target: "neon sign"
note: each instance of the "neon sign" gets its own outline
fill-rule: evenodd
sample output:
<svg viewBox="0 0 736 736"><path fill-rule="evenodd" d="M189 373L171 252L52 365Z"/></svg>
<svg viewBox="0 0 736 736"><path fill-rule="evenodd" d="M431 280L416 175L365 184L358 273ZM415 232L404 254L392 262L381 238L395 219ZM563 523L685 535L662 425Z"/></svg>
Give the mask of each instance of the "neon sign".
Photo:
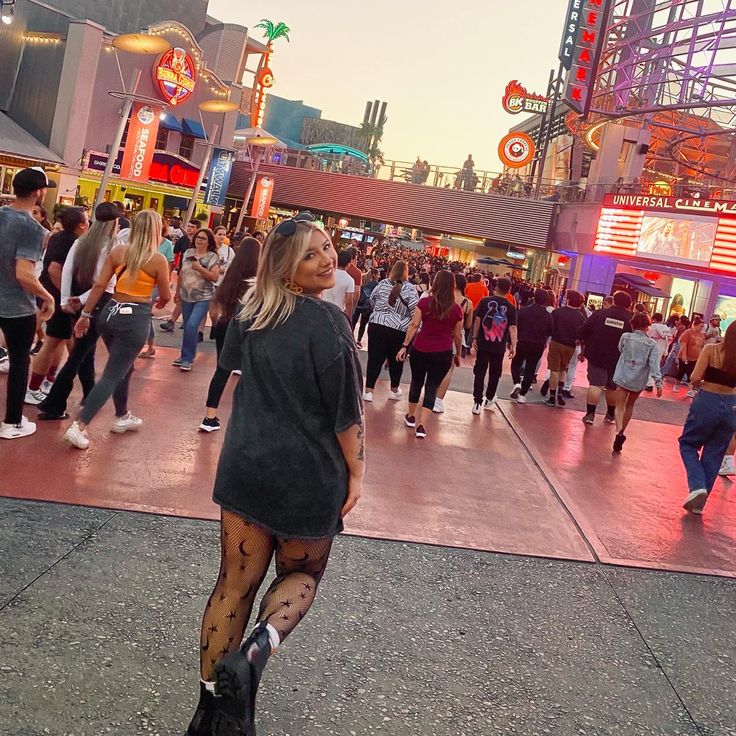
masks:
<svg viewBox="0 0 736 736"><path fill-rule="evenodd" d="M163 98L173 106L183 103L192 95L196 85L197 76L196 67L191 55L181 48L173 48L164 53L155 64L153 69L154 79Z"/></svg>
<svg viewBox="0 0 736 736"><path fill-rule="evenodd" d="M502 101L502 105L504 109L511 114L517 114L523 112L542 114L546 112L548 105L548 99L540 95L530 93L516 80L512 80L507 86Z"/></svg>

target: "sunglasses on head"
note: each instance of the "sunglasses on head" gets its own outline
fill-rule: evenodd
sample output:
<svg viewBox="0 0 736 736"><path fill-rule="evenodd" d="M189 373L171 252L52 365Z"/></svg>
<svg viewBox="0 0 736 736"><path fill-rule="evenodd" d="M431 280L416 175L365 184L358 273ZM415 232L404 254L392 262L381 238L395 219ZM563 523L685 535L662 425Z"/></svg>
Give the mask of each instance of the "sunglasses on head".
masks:
<svg viewBox="0 0 736 736"><path fill-rule="evenodd" d="M298 213L294 218L291 218L285 220L277 226L276 233L287 237L295 234L299 222L315 222L316 218L313 213L307 211Z"/></svg>

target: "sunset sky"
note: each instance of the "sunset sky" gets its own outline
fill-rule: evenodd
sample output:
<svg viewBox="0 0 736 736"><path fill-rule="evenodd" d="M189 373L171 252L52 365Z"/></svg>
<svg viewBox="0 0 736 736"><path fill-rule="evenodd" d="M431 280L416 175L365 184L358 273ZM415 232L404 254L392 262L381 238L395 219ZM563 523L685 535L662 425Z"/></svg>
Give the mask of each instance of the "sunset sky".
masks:
<svg viewBox="0 0 736 736"><path fill-rule="evenodd" d="M272 64L276 80L272 93L290 99L298 99L323 110L322 117L356 125L361 123L367 99L387 100L388 121L382 147L387 159L414 160L417 155L433 164L459 166L471 152L479 169L500 170L496 149L500 138L523 117L506 114L500 103L507 82L516 78L531 92L545 93L550 70L556 64L567 0L458 0L455 4L433 0L341 0L245 2L238 0L210 0L209 13L218 19L252 27L263 18L291 26L291 43L277 42ZM262 31L253 29L253 35L260 40Z"/></svg>

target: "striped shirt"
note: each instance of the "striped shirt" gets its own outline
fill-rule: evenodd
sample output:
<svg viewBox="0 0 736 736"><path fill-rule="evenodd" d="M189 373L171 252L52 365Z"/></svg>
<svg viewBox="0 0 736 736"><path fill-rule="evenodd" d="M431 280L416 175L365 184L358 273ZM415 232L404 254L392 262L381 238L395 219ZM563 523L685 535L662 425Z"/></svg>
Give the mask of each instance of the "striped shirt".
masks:
<svg viewBox="0 0 736 736"><path fill-rule="evenodd" d="M407 331L418 301L418 294L415 286L407 281L403 282L400 293L393 307L388 303L389 296L395 284L389 278L381 280L371 294L370 302L373 309L369 322L405 332Z"/></svg>

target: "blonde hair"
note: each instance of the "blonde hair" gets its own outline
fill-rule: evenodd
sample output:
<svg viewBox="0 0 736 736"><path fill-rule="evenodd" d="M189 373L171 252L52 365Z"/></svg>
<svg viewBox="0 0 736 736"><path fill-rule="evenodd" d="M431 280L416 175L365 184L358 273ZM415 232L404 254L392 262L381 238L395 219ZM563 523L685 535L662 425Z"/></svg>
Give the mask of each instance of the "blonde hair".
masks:
<svg viewBox="0 0 736 736"><path fill-rule="evenodd" d="M127 246L123 258L127 273L126 275L129 280L135 280L141 267L155 254L162 239L162 219L158 212L149 208L138 213L133 220Z"/></svg>
<svg viewBox="0 0 736 736"><path fill-rule="evenodd" d="M277 226L270 231L262 247L256 277L255 286L246 292L239 318L242 321L254 320L248 330L256 330L272 328L284 322L291 316L296 304L296 294L286 286L287 282L293 283L298 268L309 246L314 231L322 233L328 238L324 230L313 222L303 220L297 221L296 230L292 235L279 235Z"/></svg>

